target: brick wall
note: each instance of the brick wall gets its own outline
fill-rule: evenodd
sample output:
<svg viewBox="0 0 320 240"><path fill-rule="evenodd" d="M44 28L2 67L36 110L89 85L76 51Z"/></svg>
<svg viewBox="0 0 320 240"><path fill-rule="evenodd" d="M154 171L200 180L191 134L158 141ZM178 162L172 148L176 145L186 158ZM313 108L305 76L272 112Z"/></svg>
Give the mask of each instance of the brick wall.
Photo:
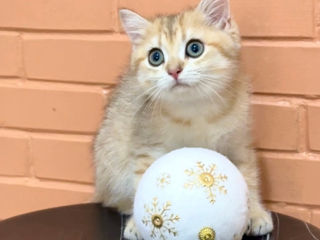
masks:
<svg viewBox="0 0 320 240"><path fill-rule="evenodd" d="M93 190L93 180L91 146L93 136L99 125L108 93L113 87L127 60L130 48L127 37L122 33L117 14L117 8L126 7L148 16L160 13L176 12L188 6L195 6L199 0L94 0L34 1L10 0L0 2L0 194L0 219L35 210L51 207L90 201ZM256 143L261 161L263 198L270 209L294 216L320 226L320 176L320 78L320 0L271 0L265 1L231 0L233 13L240 26L243 37L243 54L244 64L253 82L254 94L252 101L254 115Z"/></svg>

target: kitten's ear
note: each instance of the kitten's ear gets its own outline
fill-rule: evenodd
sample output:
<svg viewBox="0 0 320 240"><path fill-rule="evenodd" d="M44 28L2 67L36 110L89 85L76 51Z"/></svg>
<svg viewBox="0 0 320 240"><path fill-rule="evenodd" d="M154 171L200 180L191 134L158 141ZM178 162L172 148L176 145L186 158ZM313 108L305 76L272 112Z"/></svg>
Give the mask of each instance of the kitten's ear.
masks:
<svg viewBox="0 0 320 240"><path fill-rule="evenodd" d="M224 29L229 26L231 17L230 16L230 11L229 0L202 0L199 5L198 4L197 10L201 11L205 16L209 24L213 25L221 29Z"/></svg>
<svg viewBox="0 0 320 240"><path fill-rule="evenodd" d="M149 21L145 19L136 13L132 11L125 9L121 9L119 12L120 18L123 26L127 34L131 40L133 44L135 44L139 43L141 39L142 39L146 29L150 23L149 22Z"/></svg>

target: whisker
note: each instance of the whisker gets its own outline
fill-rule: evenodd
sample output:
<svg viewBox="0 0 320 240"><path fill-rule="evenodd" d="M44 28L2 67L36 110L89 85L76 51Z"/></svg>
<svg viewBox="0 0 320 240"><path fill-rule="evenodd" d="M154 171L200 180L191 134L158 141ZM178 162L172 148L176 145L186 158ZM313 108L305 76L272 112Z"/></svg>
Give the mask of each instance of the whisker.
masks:
<svg viewBox="0 0 320 240"><path fill-rule="evenodd" d="M204 89L210 89L213 93L214 94L216 95L221 102L221 103L225 105L225 102L219 93L211 86L205 82L203 81L199 81L199 85L204 87Z"/></svg>

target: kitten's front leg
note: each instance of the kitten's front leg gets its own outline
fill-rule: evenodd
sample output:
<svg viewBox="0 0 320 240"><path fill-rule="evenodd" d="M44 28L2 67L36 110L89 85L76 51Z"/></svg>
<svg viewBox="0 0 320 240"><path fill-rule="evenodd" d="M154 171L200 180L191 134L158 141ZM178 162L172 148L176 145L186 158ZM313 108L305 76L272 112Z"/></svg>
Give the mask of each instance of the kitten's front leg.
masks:
<svg viewBox="0 0 320 240"><path fill-rule="evenodd" d="M143 240L143 239L140 234L137 230L133 217L131 216L128 220L126 224L126 226L124 232L124 237L129 240Z"/></svg>
<svg viewBox="0 0 320 240"><path fill-rule="evenodd" d="M150 165L154 162L154 158L152 157L148 154L140 154L136 156L135 155L136 163L135 161L134 174L134 183L135 191L137 188L139 183L142 176ZM143 240L143 239L137 229L132 215L127 222L126 225L124 232L124 237L129 240Z"/></svg>
<svg viewBox="0 0 320 240"><path fill-rule="evenodd" d="M249 207L249 219L248 228L246 234L253 236L259 236L267 234L273 230L273 224L271 216L269 212L265 210L261 203L259 192L259 186L258 171L256 157L254 151L246 148L234 153L238 155L233 157L238 160L234 162L240 171L243 175L247 183L249 192L249 199L248 203Z"/></svg>

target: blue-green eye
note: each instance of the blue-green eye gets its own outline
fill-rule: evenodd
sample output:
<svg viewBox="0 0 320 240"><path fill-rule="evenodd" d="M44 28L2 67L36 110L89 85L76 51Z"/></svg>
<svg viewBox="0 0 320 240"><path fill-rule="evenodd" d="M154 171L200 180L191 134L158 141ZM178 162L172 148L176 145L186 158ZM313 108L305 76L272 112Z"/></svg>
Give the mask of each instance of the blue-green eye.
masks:
<svg viewBox="0 0 320 240"><path fill-rule="evenodd" d="M148 57L149 62L151 65L156 67L157 66L161 65L164 61L164 56L161 50L156 48L152 49L149 53L149 59Z"/></svg>
<svg viewBox="0 0 320 240"><path fill-rule="evenodd" d="M195 58L199 57L204 51L204 46L202 42L198 40L190 40L187 45L186 48L186 55L190 57Z"/></svg>

